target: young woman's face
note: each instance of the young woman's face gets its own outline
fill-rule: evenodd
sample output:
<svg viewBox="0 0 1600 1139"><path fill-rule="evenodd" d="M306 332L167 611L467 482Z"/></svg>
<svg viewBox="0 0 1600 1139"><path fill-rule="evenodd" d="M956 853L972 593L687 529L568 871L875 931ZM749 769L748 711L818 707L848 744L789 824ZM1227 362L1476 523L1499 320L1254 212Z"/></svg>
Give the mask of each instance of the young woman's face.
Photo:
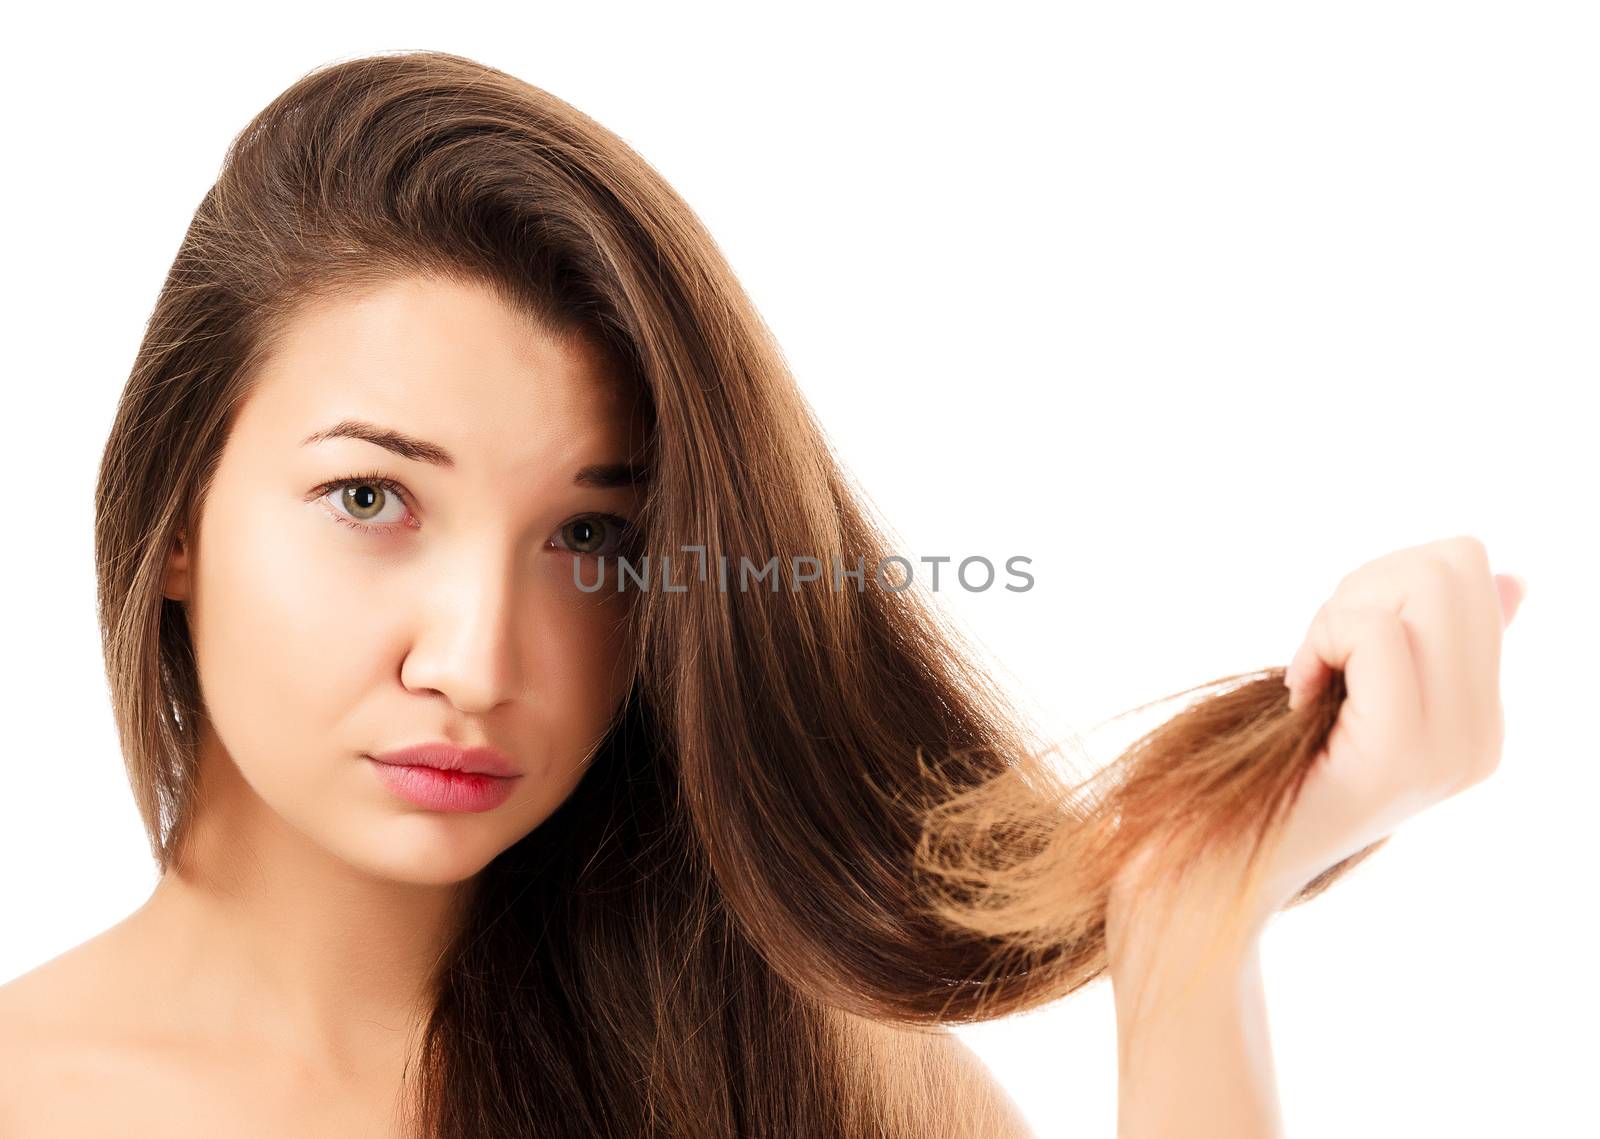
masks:
<svg viewBox="0 0 1600 1139"><path fill-rule="evenodd" d="M171 556L166 595L186 602L206 712L204 763L232 763L237 792L352 864L388 878L433 884L464 880L540 823L567 797L625 695L633 663L622 633L630 593L616 591L615 555L642 499L642 486L579 485L584 468L637 461L644 439L632 397L591 347L558 345L483 288L414 279L301 313L238 413L194 534ZM370 756L435 741L499 749L518 773L504 802L488 809L448 810L419 805L395 792ZM400 453L359 437L312 437L355 421L438 450ZM593 586L605 554L605 588L586 593L574 580Z"/></svg>

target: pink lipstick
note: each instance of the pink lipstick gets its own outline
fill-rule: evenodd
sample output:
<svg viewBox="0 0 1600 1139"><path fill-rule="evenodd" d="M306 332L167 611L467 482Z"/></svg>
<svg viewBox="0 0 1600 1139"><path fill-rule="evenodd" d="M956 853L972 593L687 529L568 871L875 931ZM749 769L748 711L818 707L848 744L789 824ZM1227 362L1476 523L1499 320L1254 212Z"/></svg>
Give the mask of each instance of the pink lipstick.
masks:
<svg viewBox="0 0 1600 1139"><path fill-rule="evenodd" d="M503 753L488 747L463 748L446 741L418 745L369 756L378 775L395 794L419 806L437 811L482 812L491 810L507 801L520 774Z"/></svg>

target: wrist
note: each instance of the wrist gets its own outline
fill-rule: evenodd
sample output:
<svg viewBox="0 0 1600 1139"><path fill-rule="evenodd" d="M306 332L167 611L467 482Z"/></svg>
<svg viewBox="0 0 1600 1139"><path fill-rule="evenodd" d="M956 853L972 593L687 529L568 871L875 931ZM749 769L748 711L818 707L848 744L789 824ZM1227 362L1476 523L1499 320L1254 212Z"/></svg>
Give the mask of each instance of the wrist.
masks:
<svg viewBox="0 0 1600 1139"><path fill-rule="evenodd" d="M1282 1136L1267 1030L1259 947L1261 935L1279 896L1246 873L1238 854L1212 849L1205 856L1158 868L1147 859L1134 862L1113 888L1106 910L1106 950L1114 997L1118 1047L1118 1134L1121 1139L1148 1139L1177 1135L1225 1135L1233 1139Z"/></svg>
<svg viewBox="0 0 1600 1139"><path fill-rule="evenodd" d="M1198 1007L1227 1008L1260 976L1260 927L1229 928L1216 922L1186 927L1148 928L1118 939L1115 951L1107 954L1118 1029L1127 1030L1137 1021L1188 1016Z"/></svg>
<svg viewBox="0 0 1600 1139"><path fill-rule="evenodd" d="M1257 940L1251 940L1229 957L1201 970L1193 959L1166 954L1149 972L1114 974L1118 1052L1118 1139L1169 1139L1173 1136L1226 1136L1230 1139L1282 1139L1283 1129L1277 1097Z"/></svg>
<svg viewBox="0 0 1600 1139"><path fill-rule="evenodd" d="M1239 888L1236 879L1227 874L1212 874L1198 866L1175 881L1142 880L1122 883L1112 896L1106 910L1106 945L1109 970L1114 978L1129 979L1137 973L1171 971L1203 957L1236 966L1252 953L1271 916L1281 907L1280 892L1250 891Z"/></svg>

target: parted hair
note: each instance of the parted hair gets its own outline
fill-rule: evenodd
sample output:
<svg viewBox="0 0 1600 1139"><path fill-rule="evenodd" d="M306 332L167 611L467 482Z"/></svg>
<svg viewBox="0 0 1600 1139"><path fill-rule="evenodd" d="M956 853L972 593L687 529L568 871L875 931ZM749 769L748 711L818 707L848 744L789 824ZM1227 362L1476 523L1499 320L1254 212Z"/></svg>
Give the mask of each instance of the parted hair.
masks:
<svg viewBox="0 0 1600 1139"><path fill-rule="evenodd" d="M1262 841L1293 799L1334 716L1342 687L1291 714L1280 668L1222 678L1177 695L1199 695L1099 771L1073 773L978 664L972 648L920 588L884 589L868 575L867 588L637 590L627 612L637 672L607 735L569 799L473 878L459 931L437 966L434 1003L406 1092L419 1139L562 1137L910 1139L930 1134L928 1088L894 1077L837 1013L920 1030L1002 1017L1053 1002L1105 972L1107 891L1135 851L1157 848L1175 868L1211 842ZM155 860L166 871L193 818L201 689L183 606L162 596L167 552L196 519L234 416L283 330L303 306L411 275L486 285L555 337L582 336L606 351L649 412L648 479L637 526L641 556L766 561L775 553L872 567L895 551L829 445L770 334L701 221L653 168L613 133L548 91L460 55L426 51L376 55L322 66L296 81L241 130L194 214L152 311L103 454L96 494L97 589L106 666L124 759ZM1312 896L1373 847L1311 881L1296 900Z"/></svg>

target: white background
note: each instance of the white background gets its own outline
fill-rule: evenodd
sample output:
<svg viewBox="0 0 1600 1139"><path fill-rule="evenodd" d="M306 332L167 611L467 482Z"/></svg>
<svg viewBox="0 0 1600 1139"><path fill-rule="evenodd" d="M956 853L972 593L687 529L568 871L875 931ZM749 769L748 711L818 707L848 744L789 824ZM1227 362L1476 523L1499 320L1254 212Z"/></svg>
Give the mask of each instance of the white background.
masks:
<svg viewBox="0 0 1600 1139"><path fill-rule="evenodd" d="M541 85L612 127L664 173L708 224L777 335L832 437L910 554L1032 556L1033 591L939 594L1047 722L1113 754L1098 726L1123 709L1225 673L1286 663L1316 608L1345 572L1392 549L1466 532L1486 542L1496 570L1524 574L1531 590L1503 646L1506 753L1497 776L1405 824L1386 849L1320 900L1274 920L1262 946L1280 1094L1293 1137L1573 1135L1593 1126L1596 856L1594 433L1600 247L1600 40L1589 4L1389 2L918 6L331 5L136 6L15 16L4 81L7 361L5 750L0 825L0 981L19 974L111 925L141 903L155 879L116 747L94 621L91 494L98 455L158 286L234 131L303 72L334 59L415 47L461 52ZM1034 1016L960 1029L1044 1137L1113 1135L1116 1069L1110 989L1102 982Z"/></svg>

